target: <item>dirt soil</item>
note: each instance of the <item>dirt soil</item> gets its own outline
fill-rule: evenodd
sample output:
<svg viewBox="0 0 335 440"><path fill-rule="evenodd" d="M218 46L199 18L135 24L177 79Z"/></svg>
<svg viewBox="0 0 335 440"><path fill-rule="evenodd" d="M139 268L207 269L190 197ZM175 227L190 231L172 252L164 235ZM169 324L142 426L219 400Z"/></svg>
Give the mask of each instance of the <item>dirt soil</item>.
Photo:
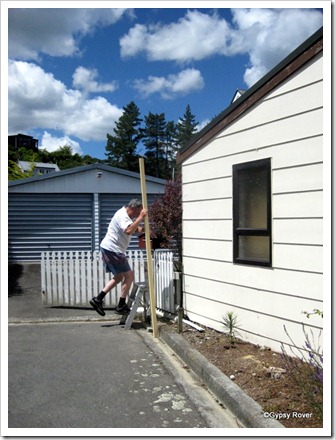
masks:
<svg viewBox="0 0 335 440"><path fill-rule="evenodd" d="M187 342L227 376L234 380L237 385L262 407L263 411L278 414L283 413L290 414L290 418L279 420L287 428L322 428L322 417L318 415L295 378L298 372L304 383L309 380L310 370L306 369L306 365L298 365L294 361L294 370L285 362L281 353L277 353L268 348L254 345L235 338L235 344L223 333L204 327L203 333L184 323L182 335ZM171 331L178 331L177 325L171 323L169 327Z"/></svg>

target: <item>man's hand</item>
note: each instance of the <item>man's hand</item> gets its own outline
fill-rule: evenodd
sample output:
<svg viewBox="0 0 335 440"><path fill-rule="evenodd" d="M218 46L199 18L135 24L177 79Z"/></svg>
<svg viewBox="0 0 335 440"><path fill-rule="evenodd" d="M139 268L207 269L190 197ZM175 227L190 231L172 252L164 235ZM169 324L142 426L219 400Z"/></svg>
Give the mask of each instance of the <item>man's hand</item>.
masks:
<svg viewBox="0 0 335 440"><path fill-rule="evenodd" d="M146 209L142 209L139 216L142 220L143 219L147 216L148 211Z"/></svg>

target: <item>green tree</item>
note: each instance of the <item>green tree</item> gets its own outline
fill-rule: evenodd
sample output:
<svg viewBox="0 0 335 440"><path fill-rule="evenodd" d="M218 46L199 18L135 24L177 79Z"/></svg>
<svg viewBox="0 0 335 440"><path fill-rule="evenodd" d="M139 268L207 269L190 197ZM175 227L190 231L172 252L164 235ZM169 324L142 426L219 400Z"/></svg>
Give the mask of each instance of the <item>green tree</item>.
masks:
<svg viewBox="0 0 335 440"><path fill-rule="evenodd" d="M90 165L96 163L102 163L103 161L93 157L87 154L83 156L81 156L82 165Z"/></svg>
<svg viewBox="0 0 335 440"><path fill-rule="evenodd" d="M143 131L143 143L146 149L145 158L146 156L146 168L148 174L157 177L164 177L165 159L166 137L166 129L167 125L164 113L156 114L149 112L149 116L145 116L145 127Z"/></svg>
<svg viewBox="0 0 335 440"><path fill-rule="evenodd" d="M17 160L25 161L30 162L39 162L41 158L39 152L35 152L37 151L24 147L22 147L17 150Z"/></svg>
<svg viewBox="0 0 335 440"><path fill-rule="evenodd" d="M50 162L55 163L59 166L60 169L67 169L82 165L82 160L81 156L77 153L73 154L72 147L68 145L64 145L53 152L49 154Z"/></svg>
<svg viewBox="0 0 335 440"><path fill-rule="evenodd" d="M99 163L103 162L103 161L86 154L87 155L81 155L77 153L73 153L72 146L65 145L52 152L48 152L47 150L40 150L39 154L41 159L40 162L47 163L53 163L57 164L60 169L66 169L73 168L78 166L91 165L89 164Z"/></svg>
<svg viewBox="0 0 335 440"><path fill-rule="evenodd" d="M123 108L124 112L116 123L116 127L114 130L114 135L107 134L106 157L107 155L106 164L116 167L138 172L139 171L138 156L136 152L137 146L141 138L141 133L139 127L142 120L139 118L140 114L139 109L133 101Z"/></svg>
<svg viewBox="0 0 335 440"><path fill-rule="evenodd" d="M184 115L177 124L176 141L179 149L185 147L191 138L195 134L198 123L195 121L195 117L191 111L190 105L187 105Z"/></svg>
<svg viewBox="0 0 335 440"><path fill-rule="evenodd" d="M8 176L9 180L14 180L33 176L34 174L35 162L48 163L56 163L60 169L66 169L73 168L78 166L87 165L95 163L102 163L103 161L88 155L81 156L77 153L73 154L71 146L65 145L52 152L49 152L45 149L40 149L38 152L22 147L17 150L13 147L9 145L8 150ZM31 170L27 173L23 173L17 163L21 160L31 162Z"/></svg>
<svg viewBox="0 0 335 440"><path fill-rule="evenodd" d="M40 158L40 162L45 163L55 163L55 160L53 156L54 153L49 151L45 149L40 149L39 152Z"/></svg>
<svg viewBox="0 0 335 440"><path fill-rule="evenodd" d="M10 161L17 162L19 159L19 151L14 147L10 145L8 147L8 161Z"/></svg>
<svg viewBox="0 0 335 440"><path fill-rule="evenodd" d="M173 121L169 121L166 126L165 143L165 159L164 178L169 179L174 178L175 172L176 160L175 160L177 148L176 145L176 125Z"/></svg>
<svg viewBox="0 0 335 440"><path fill-rule="evenodd" d="M21 179L31 177L34 175L34 164L31 165L29 172L24 173L15 161L9 160L8 163L8 179L9 181Z"/></svg>

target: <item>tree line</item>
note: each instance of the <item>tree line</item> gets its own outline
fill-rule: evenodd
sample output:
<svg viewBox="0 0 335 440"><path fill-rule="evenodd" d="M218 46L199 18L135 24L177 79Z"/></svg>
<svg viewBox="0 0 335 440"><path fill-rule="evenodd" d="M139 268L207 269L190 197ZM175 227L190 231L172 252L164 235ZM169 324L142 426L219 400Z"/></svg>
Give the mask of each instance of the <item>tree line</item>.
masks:
<svg viewBox="0 0 335 440"><path fill-rule="evenodd" d="M175 159L177 151L186 145L197 130L198 125L189 105L187 105L184 114L177 123L173 121L167 121L164 113L150 113L142 119L140 115L140 110L133 100L127 106L123 107L124 112L117 122L112 134L106 133L107 140L105 150L106 159L102 160L86 155L73 154L71 146L64 145L52 153L42 149L35 151L24 148L16 149L9 145L8 165L9 181L30 176L21 171L17 164L19 160L23 161L49 163L56 163L61 170L95 163L102 163L114 167L125 169L129 171L139 172L139 157L145 157L146 174L152 176L169 180L173 178L177 172ZM31 177L34 173L32 167L30 173Z"/></svg>

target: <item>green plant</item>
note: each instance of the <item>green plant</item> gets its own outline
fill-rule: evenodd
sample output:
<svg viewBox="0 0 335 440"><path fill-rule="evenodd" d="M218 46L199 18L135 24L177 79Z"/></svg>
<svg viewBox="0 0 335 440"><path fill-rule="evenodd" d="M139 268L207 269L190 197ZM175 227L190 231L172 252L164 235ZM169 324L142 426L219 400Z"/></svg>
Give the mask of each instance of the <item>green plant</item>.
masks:
<svg viewBox="0 0 335 440"><path fill-rule="evenodd" d="M231 343L234 344L236 340L235 340L237 333L238 335L237 326L238 326L237 315L232 311L228 311L222 318L222 322L224 327L226 331L225 332L229 338Z"/></svg>
<svg viewBox="0 0 335 440"><path fill-rule="evenodd" d="M323 410L323 353L319 342L321 337L321 330L317 341L312 330L310 330L310 335L306 330L304 324L301 324L305 339L305 347L299 348L291 338L285 326L284 329L292 344L290 348L293 356L289 356L283 344L281 344L282 356L288 371L299 386L307 401L308 400L316 415L322 420ZM308 318L314 314L323 317L323 312L315 308L312 312L303 312ZM298 351L300 357L296 358L295 356Z"/></svg>
<svg viewBox="0 0 335 440"><path fill-rule="evenodd" d="M306 315L308 319L311 315L317 315L321 316L322 319L323 317L323 311L322 311L318 309L313 309L313 312L311 312L303 311L302 313Z"/></svg>
<svg viewBox="0 0 335 440"><path fill-rule="evenodd" d="M174 250L181 261L182 257L182 186L181 181L179 178L174 181L169 181L167 182L164 194L155 200L149 210L150 228L154 238L159 243L159 247L164 248L168 248Z"/></svg>

